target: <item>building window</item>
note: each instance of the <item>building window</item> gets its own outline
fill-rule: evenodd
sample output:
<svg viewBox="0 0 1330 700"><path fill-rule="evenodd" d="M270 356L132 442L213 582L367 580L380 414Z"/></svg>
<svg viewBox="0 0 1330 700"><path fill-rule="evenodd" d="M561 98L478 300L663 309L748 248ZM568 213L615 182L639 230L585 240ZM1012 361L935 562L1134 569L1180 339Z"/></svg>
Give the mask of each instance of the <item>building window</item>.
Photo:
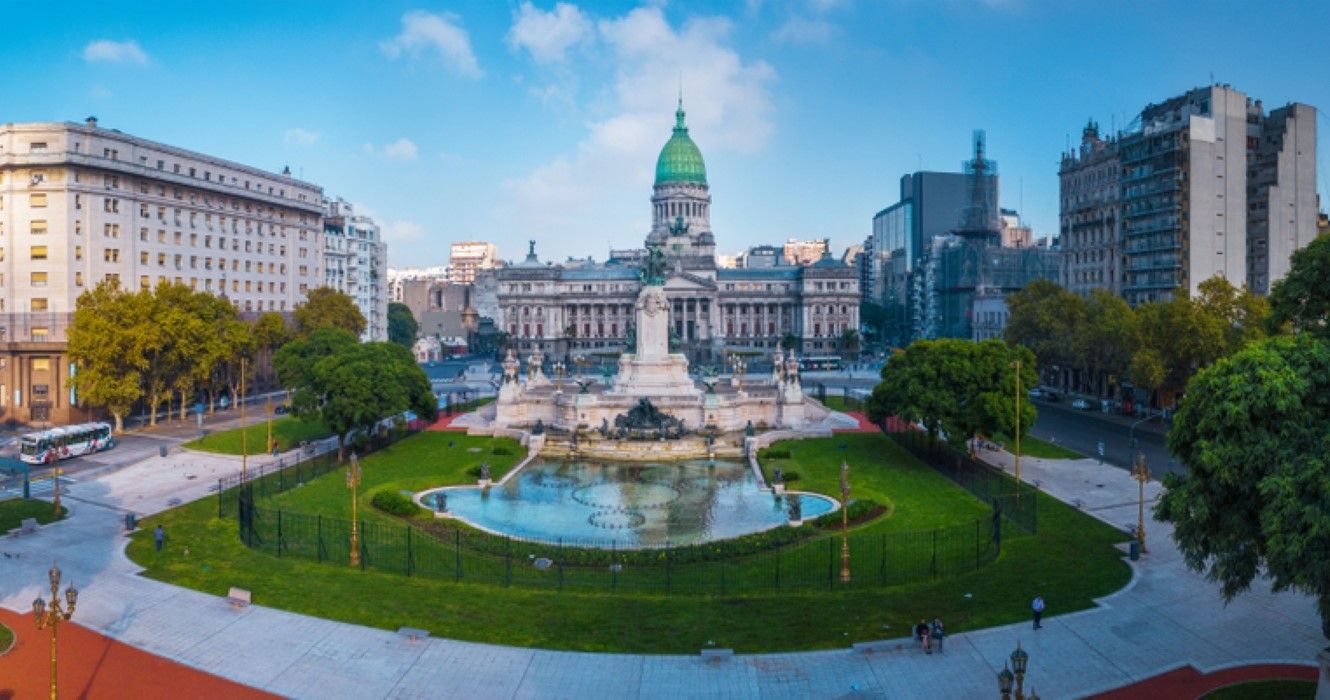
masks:
<svg viewBox="0 0 1330 700"><path fill-rule="evenodd" d="M75 286L83 286L83 273L80 271L75 271Z"/></svg>
<svg viewBox="0 0 1330 700"><path fill-rule="evenodd" d="M43 208L47 206L47 193L34 193L30 195L29 202L29 206L32 208Z"/></svg>
<svg viewBox="0 0 1330 700"><path fill-rule="evenodd" d="M47 232L47 222L44 220L33 220L30 224L30 235L45 235Z"/></svg>
<svg viewBox="0 0 1330 700"><path fill-rule="evenodd" d="M45 298L33 298L31 301L31 311L36 312L43 312L48 311L48 300Z"/></svg>
<svg viewBox="0 0 1330 700"><path fill-rule="evenodd" d="M30 273L30 284L34 287L46 287L48 282L48 273L44 271L35 271Z"/></svg>
<svg viewBox="0 0 1330 700"><path fill-rule="evenodd" d="M46 260L48 257L48 247L44 245L40 246L30 246L30 260Z"/></svg>

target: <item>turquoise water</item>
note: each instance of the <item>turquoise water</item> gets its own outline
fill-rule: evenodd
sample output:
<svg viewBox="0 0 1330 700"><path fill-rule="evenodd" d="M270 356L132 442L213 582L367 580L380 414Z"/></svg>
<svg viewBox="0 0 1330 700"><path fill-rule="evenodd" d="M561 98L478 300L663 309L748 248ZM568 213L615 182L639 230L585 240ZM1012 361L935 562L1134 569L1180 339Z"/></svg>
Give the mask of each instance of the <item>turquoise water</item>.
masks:
<svg viewBox="0 0 1330 700"><path fill-rule="evenodd" d="M573 460L546 461L538 458L504 484L483 491L476 487L452 487L428 493L421 499L427 507L436 508L436 493L445 493L448 512L480 528L522 539L583 546L636 548L681 545L725 539L785 525L791 499L798 498L806 520L834 510L834 500L813 494L787 495L778 502L770 492L761 488L747 465L719 460L712 465L705 460L661 463L608 463Z"/></svg>

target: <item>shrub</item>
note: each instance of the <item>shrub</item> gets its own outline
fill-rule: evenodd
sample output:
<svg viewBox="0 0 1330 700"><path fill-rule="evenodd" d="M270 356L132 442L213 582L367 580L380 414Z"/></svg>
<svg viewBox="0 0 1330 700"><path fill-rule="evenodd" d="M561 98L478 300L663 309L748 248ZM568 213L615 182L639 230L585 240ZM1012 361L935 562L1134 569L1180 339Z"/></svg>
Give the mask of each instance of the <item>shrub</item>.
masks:
<svg viewBox="0 0 1330 700"><path fill-rule="evenodd" d="M790 459L791 455L790 451L787 449L764 448L758 451L758 455L759 459Z"/></svg>
<svg viewBox="0 0 1330 700"><path fill-rule="evenodd" d="M788 483L800 480L800 474L796 471L784 471L782 475L783 481L788 484Z"/></svg>
<svg viewBox="0 0 1330 700"><path fill-rule="evenodd" d="M491 455L502 456L511 456L513 453L511 449L507 447L503 446L495 446L491 451Z"/></svg>
<svg viewBox="0 0 1330 700"><path fill-rule="evenodd" d="M856 524L876 517L886 510L885 506L870 499L851 499L846 509L846 513L851 524ZM820 516L813 521L814 525L820 528L831 528L840 527L842 520L842 515L840 511L833 511Z"/></svg>
<svg viewBox="0 0 1330 700"><path fill-rule="evenodd" d="M370 503L376 508L390 514L402 517L412 517L423 510L407 496L392 490L383 490L374 494Z"/></svg>

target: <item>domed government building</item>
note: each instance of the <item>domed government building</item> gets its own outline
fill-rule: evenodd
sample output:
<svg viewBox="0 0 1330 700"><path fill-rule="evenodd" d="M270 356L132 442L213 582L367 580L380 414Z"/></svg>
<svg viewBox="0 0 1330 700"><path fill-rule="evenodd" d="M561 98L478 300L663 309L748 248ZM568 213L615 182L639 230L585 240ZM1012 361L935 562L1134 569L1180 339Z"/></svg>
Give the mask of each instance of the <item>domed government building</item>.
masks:
<svg viewBox="0 0 1330 700"><path fill-rule="evenodd" d="M840 339L846 330L859 328L859 282L855 269L827 255L809 266L783 265L749 268L718 268L715 241L710 225L711 197L703 154L690 136L681 100L672 134L658 156L651 202L653 223L644 244L662 249L669 267L665 288L671 307L671 330L680 350L693 362L720 362L729 353L767 356L776 352L783 339L791 339L800 355L831 355L841 349ZM633 305L640 289L639 266L649 249L613 250L605 263L571 259L561 264L541 261L532 240L525 261L496 270L500 316L498 325L520 353L539 349L548 357L607 356L626 351L633 320Z"/></svg>

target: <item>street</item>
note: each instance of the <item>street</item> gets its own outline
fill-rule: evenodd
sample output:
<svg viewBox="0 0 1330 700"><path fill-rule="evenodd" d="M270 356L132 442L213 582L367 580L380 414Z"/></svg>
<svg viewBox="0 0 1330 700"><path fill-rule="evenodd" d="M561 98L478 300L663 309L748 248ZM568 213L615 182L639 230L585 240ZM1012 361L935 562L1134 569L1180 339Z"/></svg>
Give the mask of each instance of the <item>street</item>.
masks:
<svg viewBox="0 0 1330 700"><path fill-rule="evenodd" d="M1101 413L1071 409L1069 402L1050 403L1043 401L1035 401L1040 415L1029 434L1041 439L1053 442L1092 458L1098 458L1098 443L1102 440L1105 446L1104 462L1129 469L1134 459L1131 442L1130 419L1122 416L1108 416ZM1138 448L1144 452L1147 466L1156 477L1168 472L1183 473L1184 469L1168 454L1159 418L1137 427L1135 432Z"/></svg>

